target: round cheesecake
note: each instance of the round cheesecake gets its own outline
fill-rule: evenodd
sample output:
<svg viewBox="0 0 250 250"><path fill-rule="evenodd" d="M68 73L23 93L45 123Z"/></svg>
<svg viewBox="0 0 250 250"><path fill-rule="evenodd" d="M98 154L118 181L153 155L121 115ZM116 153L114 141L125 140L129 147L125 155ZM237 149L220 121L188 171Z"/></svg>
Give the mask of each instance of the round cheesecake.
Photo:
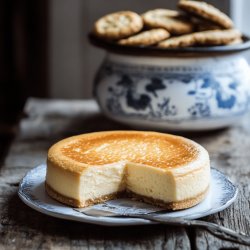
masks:
<svg viewBox="0 0 250 250"><path fill-rule="evenodd" d="M45 184L47 192L51 197L61 202L74 207L85 207L122 196L129 196L148 203L163 207L170 210L177 210L191 207L197 204L204 199L208 190L210 181L210 165L209 156L206 150L200 145L190 140L183 137L154 132L138 131L110 131L108 132L99 132L80 135L68 138L58 142L49 149L47 163L46 183Z"/></svg>

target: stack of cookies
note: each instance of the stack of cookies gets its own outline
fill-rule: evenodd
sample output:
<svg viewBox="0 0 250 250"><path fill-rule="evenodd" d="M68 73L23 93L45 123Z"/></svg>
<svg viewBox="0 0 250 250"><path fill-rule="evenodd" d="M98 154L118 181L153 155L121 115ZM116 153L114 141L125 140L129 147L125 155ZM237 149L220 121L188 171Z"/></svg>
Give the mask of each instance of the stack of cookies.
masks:
<svg viewBox="0 0 250 250"><path fill-rule="evenodd" d="M174 48L200 46L229 45L242 43L242 36L241 32L234 28L234 25L231 19L225 14L213 6L203 1L181 0L178 4L179 11L164 9L160 9L150 10L140 15L131 11L122 11L109 14L96 21L93 32L95 36L106 41L110 41L125 46L153 46L161 48Z"/></svg>

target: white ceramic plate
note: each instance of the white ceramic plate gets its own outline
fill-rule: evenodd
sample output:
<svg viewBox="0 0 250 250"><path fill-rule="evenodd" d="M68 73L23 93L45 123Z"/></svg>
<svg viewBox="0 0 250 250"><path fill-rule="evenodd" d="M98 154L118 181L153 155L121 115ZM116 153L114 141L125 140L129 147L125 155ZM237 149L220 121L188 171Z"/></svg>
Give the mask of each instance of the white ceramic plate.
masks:
<svg viewBox="0 0 250 250"><path fill-rule="evenodd" d="M46 194L44 186L46 171L46 165L43 164L29 171L20 183L18 194L23 202L32 208L42 213L55 217L70 220L102 225L111 226L126 226L133 225L156 224L154 223L143 219L119 217L96 217L88 216L56 201L52 199ZM199 204L191 208L179 211L162 213L161 217L167 216L191 219L195 219L203 217L223 210L233 203L237 195L237 189L233 183L222 173L212 167L211 174L211 184L209 192L205 200Z"/></svg>

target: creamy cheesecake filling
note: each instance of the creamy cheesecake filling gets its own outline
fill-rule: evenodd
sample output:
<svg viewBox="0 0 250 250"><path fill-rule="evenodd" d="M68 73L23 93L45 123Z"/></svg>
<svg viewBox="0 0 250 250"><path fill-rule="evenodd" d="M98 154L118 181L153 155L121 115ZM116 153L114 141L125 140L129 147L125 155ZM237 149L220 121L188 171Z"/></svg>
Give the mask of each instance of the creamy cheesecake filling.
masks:
<svg viewBox="0 0 250 250"><path fill-rule="evenodd" d="M79 174L66 170L62 168L59 168L53 164L49 162L47 163L46 182L46 183L56 191L62 194L67 197L77 199L81 198L80 193L79 185L80 183L80 178Z"/></svg>
<svg viewBox="0 0 250 250"><path fill-rule="evenodd" d="M209 164L205 163L203 167L188 174L181 176L175 178L176 191L176 195L175 199L178 201L185 199L194 197L195 196L200 194L203 189L203 191L208 188L210 181L210 168Z"/></svg>
<svg viewBox="0 0 250 250"><path fill-rule="evenodd" d="M121 192L127 190L133 193L158 200L168 203L168 202L179 201L195 197L208 188L210 179L210 166L207 164L199 169L181 176L174 176L172 172L157 168L140 164L121 162L103 166L93 166L85 169L85 170L80 176L66 171L62 169L55 167L51 164L48 164L47 176L46 181L48 185L58 192L69 198L78 199L83 205L85 201L98 199L98 198L103 196Z"/></svg>
<svg viewBox="0 0 250 250"><path fill-rule="evenodd" d="M155 168L139 164L128 163L127 166L127 179L126 177L127 187L128 191L145 196L149 197L153 197L156 199L168 202L175 200L176 194L176 188L175 181L171 172L167 172L159 168Z"/></svg>
<svg viewBox="0 0 250 250"><path fill-rule="evenodd" d="M111 194L124 191L126 188L126 179L125 181L126 176L125 171L126 171L124 162L120 162L114 164L103 166L96 166L87 168L83 173L80 178L80 183L79 185L80 189L80 193L79 200L97 199L100 197Z"/></svg>

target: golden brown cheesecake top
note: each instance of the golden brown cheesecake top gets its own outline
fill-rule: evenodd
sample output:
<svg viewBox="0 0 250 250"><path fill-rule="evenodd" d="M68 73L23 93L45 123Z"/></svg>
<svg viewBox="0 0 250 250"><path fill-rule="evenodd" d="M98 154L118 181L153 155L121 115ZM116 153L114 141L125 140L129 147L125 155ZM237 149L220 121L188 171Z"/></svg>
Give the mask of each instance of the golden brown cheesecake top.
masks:
<svg viewBox="0 0 250 250"><path fill-rule="evenodd" d="M187 164L196 159L198 154L197 146L192 142L187 139L177 136L166 134L151 132L125 131L111 131L113 132L93 133L86 135L72 137L72 140L67 139L67 143L63 144L60 150L63 155L77 162L89 165L100 165L109 164L121 161L126 161L148 165L161 168L173 168Z"/></svg>

